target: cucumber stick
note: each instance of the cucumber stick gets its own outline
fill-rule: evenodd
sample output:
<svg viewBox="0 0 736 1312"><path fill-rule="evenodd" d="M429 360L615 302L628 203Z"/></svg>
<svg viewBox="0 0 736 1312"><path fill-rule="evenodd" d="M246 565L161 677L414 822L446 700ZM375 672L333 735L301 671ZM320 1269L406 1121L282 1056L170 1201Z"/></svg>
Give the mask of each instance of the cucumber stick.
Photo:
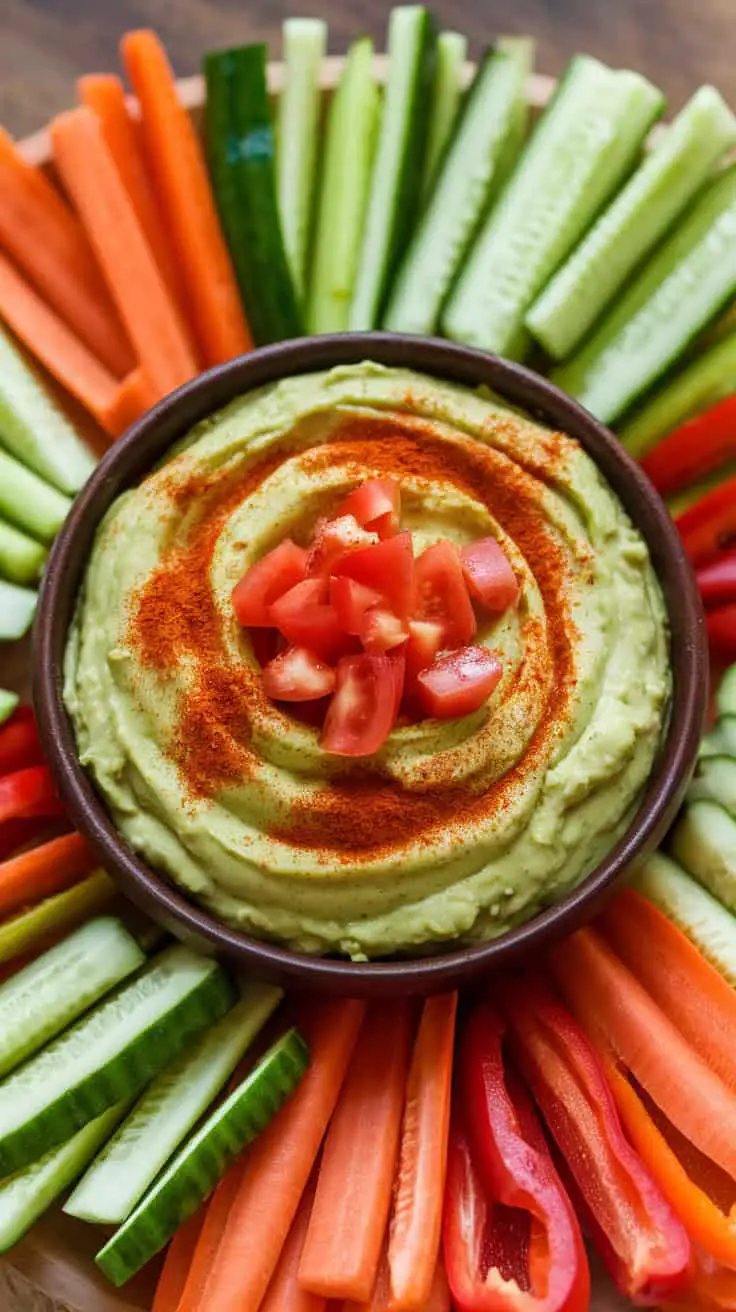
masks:
<svg viewBox="0 0 736 1312"><path fill-rule="evenodd" d="M290 18L283 23L284 83L279 100L277 127L277 189L285 249L297 293L303 296L310 235L321 109L320 74L327 41L327 25L321 20L309 18Z"/></svg>
<svg viewBox="0 0 736 1312"><path fill-rule="evenodd" d="M531 42L518 41L512 50L490 51L482 61L471 88L455 135L446 153L437 182L400 269L384 319L384 326L394 331L429 335L435 330L445 298L482 219L507 172L510 151L519 151L528 112L527 83L534 51Z"/></svg>
<svg viewBox="0 0 736 1312"><path fill-rule="evenodd" d="M373 43L368 37L354 43L348 52L339 83L328 110L315 230L314 247L307 310L307 329L312 334L346 332L357 272L375 150L381 103L380 93L373 76Z"/></svg>
<svg viewBox="0 0 736 1312"><path fill-rule="evenodd" d="M136 1094L165 1064L179 1054L193 1037L227 1010L233 1001L233 986L221 966L179 945L169 948L0 1084L0 1175L8 1175L40 1157L117 1102Z"/></svg>
<svg viewBox="0 0 736 1312"><path fill-rule="evenodd" d="M583 350L551 377L604 423L615 420L680 357L688 345L736 290L736 165L723 173L705 192L672 235L657 252L592 335Z"/></svg>
<svg viewBox="0 0 736 1312"><path fill-rule="evenodd" d="M689 805L675 827L671 839L671 852L690 874L730 910L736 909L736 822L723 807L713 801L698 801Z"/></svg>
<svg viewBox="0 0 736 1312"><path fill-rule="evenodd" d="M55 404L7 333L0 328L0 443L13 453L20 461L62 492L72 495L85 483L95 466L95 458L61 410Z"/></svg>
<svg viewBox="0 0 736 1312"><path fill-rule="evenodd" d="M124 979L145 964L145 954L120 920L112 917L100 917L87 923L0 985L0 1076L4 1076L21 1062L44 1045Z"/></svg>
<svg viewBox="0 0 736 1312"><path fill-rule="evenodd" d="M648 130L665 106L660 92L644 78L627 71L612 71L591 57L577 56L572 60L504 192L473 245L443 316L445 333L453 339L500 354L518 356L525 350L524 316L548 280L572 250L597 214L631 171Z"/></svg>
<svg viewBox="0 0 736 1312"><path fill-rule="evenodd" d="M688 790L687 798L690 802L702 800L717 802L727 810L732 816L736 817L736 760L732 756L714 755L703 756L700 761L698 770Z"/></svg>
<svg viewBox="0 0 736 1312"><path fill-rule="evenodd" d="M573 353L635 268L652 250L704 184L720 157L736 142L736 119L715 88L703 85L663 134L659 141L535 302L525 319L527 328L553 358L560 360Z"/></svg>
<svg viewBox="0 0 736 1312"><path fill-rule="evenodd" d="M91 915L95 915L104 909L114 898L116 890L112 881L104 871L97 871L76 885L48 898L0 924L0 963L7 962L35 948L52 936L76 927Z"/></svg>
<svg viewBox="0 0 736 1312"><path fill-rule="evenodd" d="M686 364L684 368L662 384L653 394L618 430L619 435L630 454L639 458L653 448L659 439L699 412L707 409L734 392L736 376L736 333L710 347L705 353Z"/></svg>
<svg viewBox="0 0 736 1312"><path fill-rule="evenodd" d="M276 987L254 983L247 986L240 1002L152 1081L128 1117L76 1187L63 1210L85 1221L116 1225L125 1220L161 1170L225 1084L253 1039L279 1004L283 992Z"/></svg>
<svg viewBox="0 0 736 1312"><path fill-rule="evenodd" d="M78 1131L68 1142L51 1150L44 1156L0 1184L0 1253L5 1253L21 1240L34 1223L73 1182L113 1131L124 1114L128 1104L120 1103L112 1107Z"/></svg>
<svg viewBox="0 0 736 1312"><path fill-rule="evenodd" d="M208 54L203 62L207 93L205 136L214 194L235 269L250 327L258 345L299 336L302 331L301 313L285 249L277 197L274 135L266 78L267 47L256 44Z"/></svg>
<svg viewBox="0 0 736 1312"><path fill-rule="evenodd" d="M429 117L427 112L434 75L436 41L434 23L427 9L419 5L394 7L389 18L388 48L389 66L379 138L355 287L349 318L349 328L353 331L371 330L381 321L387 295L411 234L420 199Z"/></svg>
<svg viewBox="0 0 736 1312"><path fill-rule="evenodd" d="M51 542L64 521L71 506L70 499L48 484L5 452L0 451L0 516L45 542Z"/></svg>
<svg viewBox="0 0 736 1312"><path fill-rule="evenodd" d="M0 519L0 575L10 581L21 585L34 583L40 575L47 555L45 547L37 541Z"/></svg>
<svg viewBox="0 0 736 1312"><path fill-rule="evenodd" d="M37 593L33 590L10 583L0 579L0 641L13 641L23 637L32 624L37 601Z"/></svg>
<svg viewBox="0 0 736 1312"><path fill-rule="evenodd" d="M715 727L701 739L699 755L701 760L719 756L736 757L736 715L726 714L719 718Z"/></svg>
<svg viewBox="0 0 736 1312"><path fill-rule="evenodd" d="M17 693L4 689L0 689L0 726L6 721L17 707L19 702L19 698Z"/></svg>
<svg viewBox="0 0 736 1312"><path fill-rule="evenodd" d="M719 716L736 716L736 663L725 671L721 679L716 695L716 705Z"/></svg>
<svg viewBox="0 0 736 1312"><path fill-rule="evenodd" d="M177 1155L136 1209L95 1258L98 1264L115 1286L121 1286L160 1251L179 1227L209 1194L241 1149L261 1132L295 1090L308 1066L308 1048L297 1031L293 1028L282 1037Z"/></svg>
<svg viewBox="0 0 736 1312"><path fill-rule="evenodd" d="M440 161L453 132L462 98L464 66L467 58L468 40L462 33L444 30L437 39L435 72L422 183L422 200L426 199L433 185Z"/></svg>
<svg viewBox="0 0 736 1312"><path fill-rule="evenodd" d="M658 852L647 861L637 873L636 883L640 892L659 907L669 919L685 933L706 958L728 981L732 986L736 987L736 918L670 858Z"/></svg>

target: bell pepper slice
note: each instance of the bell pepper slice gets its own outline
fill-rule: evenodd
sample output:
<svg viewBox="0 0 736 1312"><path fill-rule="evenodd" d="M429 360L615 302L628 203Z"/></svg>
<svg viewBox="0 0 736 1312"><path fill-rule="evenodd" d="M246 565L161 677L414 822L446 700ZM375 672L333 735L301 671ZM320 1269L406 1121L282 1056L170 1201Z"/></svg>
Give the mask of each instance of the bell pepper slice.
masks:
<svg viewBox="0 0 736 1312"><path fill-rule="evenodd" d="M0 776L43 763L43 756L33 713L30 707L22 706L16 708L0 729Z"/></svg>
<svg viewBox="0 0 736 1312"><path fill-rule="evenodd" d="M696 569L711 562L722 552L736 545L736 477L732 477L709 492L676 518L675 522L690 560Z"/></svg>
<svg viewBox="0 0 736 1312"><path fill-rule="evenodd" d="M501 991L502 1005L511 1027L513 1053L582 1198L590 1232L617 1287L629 1299L641 1305L657 1305L684 1286L692 1253L687 1233L640 1158L627 1141L601 1063L581 1029L542 979L515 980Z"/></svg>
<svg viewBox="0 0 736 1312"><path fill-rule="evenodd" d="M49 771L46 766L33 766L0 777L0 824L13 820L56 816L64 814Z"/></svg>
<svg viewBox="0 0 736 1312"><path fill-rule="evenodd" d="M590 1278L582 1238L574 1210L558 1176L528 1095L518 1077L505 1065L503 1045L507 1026L495 1009L485 1004L474 1012L465 1031L460 1053L458 1094L451 1133L443 1232L445 1267L455 1308L462 1312L588 1312L590 1292Z"/></svg>
<svg viewBox="0 0 736 1312"><path fill-rule="evenodd" d="M674 430L641 459L641 466L662 496L671 496L715 470L736 456L736 396L731 396Z"/></svg>
<svg viewBox="0 0 736 1312"><path fill-rule="evenodd" d="M697 572L696 579L703 604L711 609L736 603L736 552L730 552L721 556Z"/></svg>
<svg viewBox="0 0 736 1312"><path fill-rule="evenodd" d="M715 655L730 664L736 660L736 601L707 611L706 616L706 630L711 651Z"/></svg>

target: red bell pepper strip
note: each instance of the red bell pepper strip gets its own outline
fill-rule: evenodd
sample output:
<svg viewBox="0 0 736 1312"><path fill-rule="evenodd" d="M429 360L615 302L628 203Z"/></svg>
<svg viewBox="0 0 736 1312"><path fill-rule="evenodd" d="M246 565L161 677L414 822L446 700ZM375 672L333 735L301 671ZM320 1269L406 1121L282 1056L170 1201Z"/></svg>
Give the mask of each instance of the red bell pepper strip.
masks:
<svg viewBox="0 0 736 1312"><path fill-rule="evenodd" d="M44 766L34 766L0 777L0 825L9 820L62 815L62 808L48 768Z"/></svg>
<svg viewBox="0 0 736 1312"><path fill-rule="evenodd" d="M542 979L515 980L502 990L503 1009L511 1025L513 1054L583 1199L586 1217L592 1218L591 1233L615 1283L625 1297L640 1305L657 1305L685 1285L691 1254L687 1233L636 1152L627 1141L600 1062L583 1032Z"/></svg>
<svg viewBox="0 0 736 1312"><path fill-rule="evenodd" d="M707 611L706 616L706 630L711 649L714 654L730 663L736 660L736 599L729 604Z"/></svg>
<svg viewBox="0 0 736 1312"><path fill-rule="evenodd" d="M485 1005L472 1015L461 1045L458 1097L451 1133L443 1231L445 1265L454 1306L460 1312L588 1312L590 1292L589 1272L579 1226L569 1199L558 1176L528 1095L513 1071L506 1069L502 1047L506 1027L497 1011ZM523 1230L523 1212L530 1216L526 1235Z"/></svg>
<svg viewBox="0 0 736 1312"><path fill-rule="evenodd" d="M43 755L31 707L23 706L16 709L0 730L0 775L9 773L43 763Z"/></svg>
<svg viewBox="0 0 736 1312"><path fill-rule="evenodd" d="M736 396L731 396L674 430L641 459L641 466L662 496L670 496L717 469L736 456Z"/></svg>
<svg viewBox="0 0 736 1312"><path fill-rule="evenodd" d="M696 569L709 563L723 552L736 544L736 477L733 477L708 493L678 517L675 522L690 560Z"/></svg>
<svg viewBox="0 0 736 1312"><path fill-rule="evenodd" d="M697 571L696 577L699 591L704 605L711 608L736 602L736 550L721 556Z"/></svg>

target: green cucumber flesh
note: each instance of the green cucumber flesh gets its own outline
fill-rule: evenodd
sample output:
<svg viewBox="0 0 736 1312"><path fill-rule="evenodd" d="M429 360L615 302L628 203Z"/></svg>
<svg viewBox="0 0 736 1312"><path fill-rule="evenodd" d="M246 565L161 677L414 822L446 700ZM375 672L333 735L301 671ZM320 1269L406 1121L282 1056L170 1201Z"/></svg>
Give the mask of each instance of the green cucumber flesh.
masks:
<svg viewBox="0 0 736 1312"><path fill-rule="evenodd" d="M723 806L732 815L736 816L736 759L729 756L712 755L701 758L697 772L688 789L687 800L691 802L702 800L714 801Z"/></svg>
<svg viewBox="0 0 736 1312"><path fill-rule="evenodd" d="M717 91L708 85L700 88L664 133L639 167L545 288L526 316L526 326L553 359L560 360L574 353L635 268L648 256L707 180L719 158L736 142L736 119Z"/></svg>
<svg viewBox="0 0 736 1312"><path fill-rule="evenodd" d="M653 393L617 430L621 441L631 455L639 459L655 446L660 439L698 413L708 409L734 392L736 373L736 334L712 346L662 383Z"/></svg>
<svg viewBox="0 0 736 1312"><path fill-rule="evenodd" d="M242 1000L151 1082L128 1117L91 1166L66 1203L63 1211L88 1222L117 1225L125 1220L184 1139L221 1090L252 1041L280 1002L283 992L276 987L254 983L247 985Z"/></svg>
<svg viewBox="0 0 736 1312"><path fill-rule="evenodd" d="M52 541L65 519L71 506L71 500L5 452L0 451L0 515L13 524L45 542Z"/></svg>
<svg viewBox="0 0 736 1312"><path fill-rule="evenodd" d="M381 96L373 76L373 43L368 37L353 43L348 52L338 86L328 110L317 212L307 312L307 330L313 334L347 331L364 229L380 114Z"/></svg>
<svg viewBox="0 0 736 1312"><path fill-rule="evenodd" d="M6 721L17 707L19 702L19 698L17 693L4 689L0 689L0 726Z"/></svg>
<svg viewBox="0 0 736 1312"><path fill-rule="evenodd" d="M134 1096L167 1062L174 1059L194 1037L232 1006L235 991L228 977L218 964L178 945L164 951L131 980L121 986L0 1084L0 1176L8 1175L40 1157L118 1101Z"/></svg>
<svg viewBox="0 0 736 1312"><path fill-rule="evenodd" d="M736 987L736 918L727 910L705 889L672 860L660 853L655 853L638 872L636 882L639 890L663 912L695 945L703 955L728 981L732 986Z"/></svg>
<svg viewBox="0 0 736 1312"><path fill-rule="evenodd" d="M670 848L675 859L720 902L730 910L736 909L736 822L720 804L710 801L697 801L688 806L676 826L671 837Z"/></svg>
<svg viewBox="0 0 736 1312"><path fill-rule="evenodd" d="M736 664L732 664L722 675L716 695L716 703L719 716L736 716Z"/></svg>
<svg viewBox="0 0 736 1312"><path fill-rule="evenodd" d="M430 100L434 72L436 41L434 23L427 9L419 4L393 8L389 21L388 48L389 66L382 117L354 292L349 315L349 328L353 331L370 330L380 323L388 294L410 238L419 205L428 126L427 106Z"/></svg>
<svg viewBox="0 0 736 1312"><path fill-rule="evenodd" d="M320 20L311 18L289 18L283 25L284 84L279 99L277 127L277 187L285 250L297 293L303 296L307 265L319 137L321 101L320 74L327 41L327 24Z"/></svg>
<svg viewBox="0 0 736 1312"><path fill-rule="evenodd" d="M0 443L43 479L62 492L72 495L80 489L96 466L95 458L64 414L54 403L44 387L8 335L0 328Z"/></svg>
<svg viewBox="0 0 736 1312"><path fill-rule="evenodd" d="M467 58L468 40L462 33L451 31L442 31L437 38L435 73L425 157L421 197L426 200L433 186L440 162L452 135L462 100L464 67Z"/></svg>
<svg viewBox="0 0 736 1312"><path fill-rule="evenodd" d="M551 377L603 422L615 421L680 358L690 343L736 290L736 165L710 185L673 234L656 253L606 317L580 353Z"/></svg>
<svg viewBox="0 0 736 1312"><path fill-rule="evenodd" d="M648 130L665 107L660 91L635 73L612 70L586 55L573 58L497 205L493 209L471 249L443 315L444 330L448 337L482 349L516 357L523 353L528 339L523 318L539 293L631 171Z"/></svg>
<svg viewBox="0 0 736 1312"><path fill-rule="evenodd" d="M42 571L47 554L46 548L40 543L6 522L0 518L0 575L11 582L21 585L32 584L37 581Z"/></svg>
<svg viewBox="0 0 736 1312"><path fill-rule="evenodd" d="M121 1286L160 1251L183 1222L190 1217L215 1186L237 1154L266 1127L297 1087L308 1066L308 1049L299 1033L293 1028L282 1037L177 1155L139 1205L96 1257L96 1262L114 1285Z"/></svg>
<svg viewBox="0 0 736 1312"><path fill-rule="evenodd" d="M0 985L0 1076L4 1076L52 1039L125 978L141 967L145 961L144 953L119 919L112 917L100 917L85 924Z"/></svg>
<svg viewBox="0 0 736 1312"><path fill-rule="evenodd" d="M515 52L490 51L482 61L468 95L454 138L445 155L437 181L395 281L383 325L391 331L430 335L436 328L443 305L458 270L502 180L506 176L509 148L517 148L528 112L527 80L533 58L532 42L518 43Z"/></svg>
<svg viewBox="0 0 736 1312"><path fill-rule="evenodd" d="M713 756L728 756L736 758L736 715L727 714L720 716L714 728L704 736L701 742L699 755L701 759Z"/></svg>
<svg viewBox="0 0 736 1312"><path fill-rule="evenodd" d="M0 579L0 641L15 641L24 636L32 625L37 602L37 593L33 590L10 583Z"/></svg>
<svg viewBox="0 0 736 1312"><path fill-rule="evenodd" d="M302 335L301 312L286 253L278 204L275 159L275 142L266 77L267 51L260 43L209 54L203 59L207 94L205 136L213 190L241 292L248 321L257 346Z"/></svg>
<svg viewBox="0 0 736 1312"><path fill-rule="evenodd" d="M7 1253L73 1182L114 1130L127 1109L128 1104L124 1102L113 1106L79 1130L68 1142L51 1150L42 1157L0 1184L0 1253Z"/></svg>

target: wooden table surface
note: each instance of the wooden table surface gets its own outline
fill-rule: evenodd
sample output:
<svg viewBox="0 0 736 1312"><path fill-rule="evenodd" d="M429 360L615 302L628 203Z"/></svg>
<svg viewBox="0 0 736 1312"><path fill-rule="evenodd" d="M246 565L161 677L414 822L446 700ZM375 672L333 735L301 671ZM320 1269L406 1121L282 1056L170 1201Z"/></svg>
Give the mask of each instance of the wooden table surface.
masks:
<svg viewBox="0 0 736 1312"><path fill-rule="evenodd" d="M158 29L180 74L195 72L204 49L264 38L278 54L280 22L288 14L323 14L330 22L330 51L341 54L351 39L367 29L375 37L379 49L384 48L388 0L0 0L0 123L17 135L29 133L72 100L74 80L82 72L111 70L117 67L117 41L123 29L147 24ZM477 53L500 30L534 33L539 42L539 71L557 74L570 54L581 49L620 66L631 66L657 80L677 108L698 83L713 80L726 97L736 104L736 64L734 60L734 0L626 0L479 0L437 0L432 6L443 25L463 29L471 40L471 53Z"/></svg>

